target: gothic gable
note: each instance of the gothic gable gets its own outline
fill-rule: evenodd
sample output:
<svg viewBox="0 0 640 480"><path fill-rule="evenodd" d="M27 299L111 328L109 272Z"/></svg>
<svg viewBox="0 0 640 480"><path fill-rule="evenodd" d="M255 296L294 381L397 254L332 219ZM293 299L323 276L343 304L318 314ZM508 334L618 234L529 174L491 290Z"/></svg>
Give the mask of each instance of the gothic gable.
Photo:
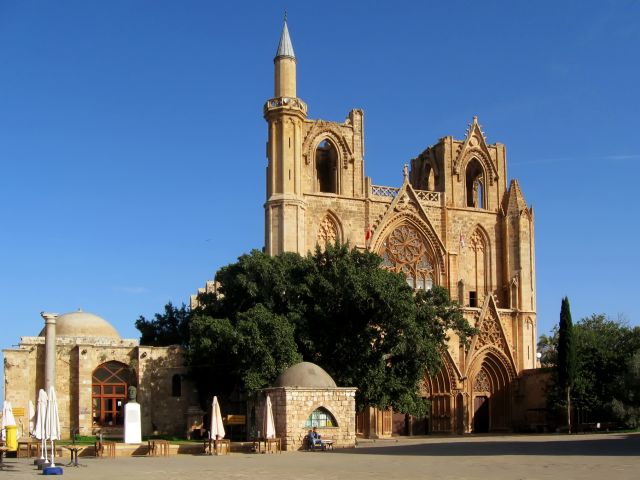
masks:
<svg viewBox="0 0 640 480"><path fill-rule="evenodd" d="M373 251L379 251L387 237L399 226L403 223L407 223L415 227L420 233L424 235L433 250L434 261L437 263L440 275L445 271L445 260L446 250L444 244L430 221L413 188L408 182L408 178L405 173L405 181L385 213L372 225L373 235L370 243L373 247Z"/></svg>
<svg viewBox="0 0 640 480"><path fill-rule="evenodd" d="M491 185L498 180L498 172L495 164L491 157L484 133L477 121L477 117L473 117L473 122L469 125L464 142L458 150L458 153L453 163L453 173L459 177L464 166L471 158L477 158L484 168Z"/></svg>
<svg viewBox="0 0 640 480"><path fill-rule="evenodd" d="M485 301L478 321L475 326L480 332L473 337L470 348L471 364L476 357L483 356L484 351L491 350L500 354L508 363L509 370L515 374L516 368L511 345L511 340L507 334L500 320L500 316L493 295L488 295Z"/></svg>

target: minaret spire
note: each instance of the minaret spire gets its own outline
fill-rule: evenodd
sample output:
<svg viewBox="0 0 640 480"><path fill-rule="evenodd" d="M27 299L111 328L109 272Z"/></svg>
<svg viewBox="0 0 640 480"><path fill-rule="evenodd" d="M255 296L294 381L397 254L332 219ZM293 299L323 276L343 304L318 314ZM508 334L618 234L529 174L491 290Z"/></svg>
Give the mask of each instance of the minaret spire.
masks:
<svg viewBox="0 0 640 480"><path fill-rule="evenodd" d="M285 12L282 31L276 55L274 59L275 69L275 98L296 98L296 63L297 63L288 29L287 20L287 13Z"/></svg>
<svg viewBox="0 0 640 480"><path fill-rule="evenodd" d="M274 60L282 57L286 57L291 58L295 60L295 55L289 33L287 22L287 13L285 10L284 18L283 27L279 44L275 59Z"/></svg>

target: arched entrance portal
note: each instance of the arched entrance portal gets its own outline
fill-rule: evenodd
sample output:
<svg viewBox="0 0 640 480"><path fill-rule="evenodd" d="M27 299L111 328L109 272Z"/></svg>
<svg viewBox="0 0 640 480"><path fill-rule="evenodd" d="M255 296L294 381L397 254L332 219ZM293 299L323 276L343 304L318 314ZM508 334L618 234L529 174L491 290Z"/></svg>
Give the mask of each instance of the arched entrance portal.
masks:
<svg viewBox="0 0 640 480"><path fill-rule="evenodd" d="M503 431L508 430L511 423L511 384L512 376L500 357L493 352L489 351L484 356L480 368L473 378L473 419L472 424L474 433L485 433L491 431Z"/></svg>
<svg viewBox="0 0 640 480"><path fill-rule="evenodd" d="M114 361L109 361L97 367L94 371L92 377L92 417L94 426L122 426L124 422L124 408L127 398L128 386L136 386L135 376L132 370L126 365L120 362Z"/></svg>

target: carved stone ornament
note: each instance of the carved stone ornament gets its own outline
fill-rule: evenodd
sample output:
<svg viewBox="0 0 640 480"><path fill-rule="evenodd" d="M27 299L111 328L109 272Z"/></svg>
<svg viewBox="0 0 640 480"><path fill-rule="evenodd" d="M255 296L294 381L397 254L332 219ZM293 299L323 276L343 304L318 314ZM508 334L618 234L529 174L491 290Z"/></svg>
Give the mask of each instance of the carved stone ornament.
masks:
<svg viewBox="0 0 640 480"><path fill-rule="evenodd" d="M326 215L322 221L319 227L317 237L317 241L318 245L325 246L328 244L333 244L337 242L338 236L338 232L336 224L330 216Z"/></svg>
<svg viewBox="0 0 640 480"><path fill-rule="evenodd" d="M504 352L508 351L507 345L499 324L498 325L499 320L495 317L493 313L488 313L481 325L479 337L476 343L476 350L487 345L492 345L498 347Z"/></svg>
<svg viewBox="0 0 640 480"><path fill-rule="evenodd" d="M491 385L489 377L487 373L483 368L478 373L475 378L474 385L474 392L491 392Z"/></svg>
<svg viewBox="0 0 640 480"><path fill-rule="evenodd" d="M484 251L485 249L485 244L484 239L482 235L479 230L475 230L470 239L470 244L472 249L476 251Z"/></svg>

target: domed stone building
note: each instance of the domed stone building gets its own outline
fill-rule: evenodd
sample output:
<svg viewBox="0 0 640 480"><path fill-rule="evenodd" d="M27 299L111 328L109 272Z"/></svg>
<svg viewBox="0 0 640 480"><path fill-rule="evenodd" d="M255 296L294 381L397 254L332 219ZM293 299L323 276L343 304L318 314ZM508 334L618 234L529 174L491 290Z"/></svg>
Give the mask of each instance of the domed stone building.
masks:
<svg viewBox="0 0 640 480"><path fill-rule="evenodd" d="M268 394L272 402L276 429L276 436L282 439L282 450L297 450L304 447L304 439L310 429L316 427L323 439L331 439L336 447L355 447L356 432L355 417L355 387L337 387L335 382L327 372L317 365L309 362L301 362L283 371L275 381L272 387L263 390L256 404L256 425L262 425L265 398Z"/></svg>
<svg viewBox="0 0 640 480"><path fill-rule="evenodd" d="M137 387L137 400L141 405L143 436L154 432L184 435L188 425L194 422L188 417L201 418L202 412L191 406L198 403L193 387L184 380L185 369L180 348L176 346L164 347L140 346L137 339L122 339L115 328L106 320L94 314L80 310L59 315L44 313L45 327L38 336L22 336L17 349L4 349L5 396L13 406L25 411L30 399L35 405L38 391L53 385L56 390L63 436L68 437L75 431L84 436L101 432L110 436L119 436L123 434L124 412L129 386ZM26 418L17 418L22 421L26 426Z"/></svg>

